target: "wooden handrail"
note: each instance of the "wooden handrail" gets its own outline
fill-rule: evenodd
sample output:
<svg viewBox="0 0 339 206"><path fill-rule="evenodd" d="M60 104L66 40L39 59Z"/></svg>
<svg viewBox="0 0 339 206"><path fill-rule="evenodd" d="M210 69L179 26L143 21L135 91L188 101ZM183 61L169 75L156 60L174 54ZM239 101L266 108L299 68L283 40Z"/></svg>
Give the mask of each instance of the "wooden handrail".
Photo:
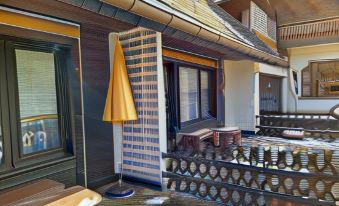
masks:
<svg viewBox="0 0 339 206"><path fill-rule="evenodd" d="M279 40L288 40L307 39L312 38L323 37L338 36L339 34L339 18L334 18L336 19L332 19L314 22L308 23L302 23L295 25L283 26L279 28L278 29Z"/></svg>
<svg viewBox="0 0 339 206"><path fill-rule="evenodd" d="M24 123L36 121L48 119L58 119L58 115L56 114L46 114L44 115L32 116L23 118L21 119L21 123Z"/></svg>

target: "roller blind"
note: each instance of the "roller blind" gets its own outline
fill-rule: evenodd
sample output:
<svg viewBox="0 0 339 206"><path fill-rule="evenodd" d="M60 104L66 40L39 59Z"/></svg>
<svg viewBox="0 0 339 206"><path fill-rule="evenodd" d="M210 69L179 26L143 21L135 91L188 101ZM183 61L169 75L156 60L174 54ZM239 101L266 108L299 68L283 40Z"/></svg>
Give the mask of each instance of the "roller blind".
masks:
<svg viewBox="0 0 339 206"><path fill-rule="evenodd" d="M31 50L27 50L15 49L16 62L17 78L18 85L20 114L22 139L21 146L23 155L49 149L61 147L61 141L59 133L59 126L58 119L56 87L54 54L46 52L39 52Z"/></svg>
<svg viewBox="0 0 339 206"><path fill-rule="evenodd" d="M21 118L25 118L35 116L51 114L57 114L57 106L56 91L55 76L54 53L49 53L15 49L17 69L18 86L19 92L20 110L20 114Z"/></svg>
<svg viewBox="0 0 339 206"><path fill-rule="evenodd" d="M199 118L199 106L198 102L199 98L199 85L198 87L199 70L187 68L185 67L180 67L179 69L179 73L180 95L180 118L181 122L185 122Z"/></svg>

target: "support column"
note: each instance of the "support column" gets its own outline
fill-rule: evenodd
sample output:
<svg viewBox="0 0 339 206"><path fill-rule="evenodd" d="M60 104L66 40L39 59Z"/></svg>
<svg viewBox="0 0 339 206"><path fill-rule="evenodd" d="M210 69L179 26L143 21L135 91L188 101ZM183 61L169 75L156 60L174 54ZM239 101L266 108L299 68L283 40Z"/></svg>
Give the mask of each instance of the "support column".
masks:
<svg viewBox="0 0 339 206"><path fill-rule="evenodd" d="M260 75L259 71L255 71L254 76L254 89L253 94L254 106L253 104L254 110L254 122L255 124L256 122L256 115L259 115L260 113ZM256 130L255 127L256 125L254 124L253 126L254 130Z"/></svg>
<svg viewBox="0 0 339 206"><path fill-rule="evenodd" d="M223 126L225 125L225 86L224 67L224 61L223 59L219 59L218 63L217 74L217 115L218 125Z"/></svg>
<svg viewBox="0 0 339 206"><path fill-rule="evenodd" d="M281 90L281 109L282 113L286 113L287 111L288 98L289 86L288 81L288 77L284 77L283 79L282 77Z"/></svg>

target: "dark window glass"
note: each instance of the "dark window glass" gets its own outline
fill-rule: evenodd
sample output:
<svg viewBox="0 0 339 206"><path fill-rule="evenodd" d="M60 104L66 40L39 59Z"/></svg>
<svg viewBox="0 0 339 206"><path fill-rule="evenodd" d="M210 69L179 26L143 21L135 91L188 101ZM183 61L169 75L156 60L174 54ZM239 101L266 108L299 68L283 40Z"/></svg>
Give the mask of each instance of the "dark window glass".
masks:
<svg viewBox="0 0 339 206"><path fill-rule="evenodd" d="M3 150L3 138L2 127L1 112L0 113L0 165L3 164L4 151Z"/></svg>
<svg viewBox="0 0 339 206"><path fill-rule="evenodd" d="M202 114L201 115L203 119L207 119L212 117L211 112L211 92L212 94L211 87L211 77L210 72L205 71L201 71L201 111Z"/></svg>
<svg viewBox="0 0 339 206"><path fill-rule="evenodd" d="M18 89L19 102L20 118L21 140L20 145L21 153L25 155L28 154L61 147L62 145L59 132L58 112L56 88L55 65L55 58L53 53L16 49L15 52Z"/></svg>
<svg viewBox="0 0 339 206"><path fill-rule="evenodd" d="M298 76L296 71L292 71L293 77L294 86L295 90L295 92L298 96L299 91L298 80Z"/></svg>

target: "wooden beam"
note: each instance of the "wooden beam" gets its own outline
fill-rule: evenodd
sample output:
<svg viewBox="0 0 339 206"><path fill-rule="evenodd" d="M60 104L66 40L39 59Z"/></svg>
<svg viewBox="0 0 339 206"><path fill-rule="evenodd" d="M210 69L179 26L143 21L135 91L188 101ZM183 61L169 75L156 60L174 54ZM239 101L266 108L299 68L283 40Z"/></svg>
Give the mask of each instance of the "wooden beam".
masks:
<svg viewBox="0 0 339 206"><path fill-rule="evenodd" d="M210 59L202 57L197 56L190 54L178 51L167 49L164 48L163 51L163 56L166 57L188 62L214 68L217 68L218 64L217 60Z"/></svg>
<svg viewBox="0 0 339 206"><path fill-rule="evenodd" d="M78 25L72 24L64 23L45 18L39 15L30 15L27 13L16 10L3 10L0 7L0 24L12 26L29 29L39 31L70 37L75 38L80 38L80 29Z"/></svg>

